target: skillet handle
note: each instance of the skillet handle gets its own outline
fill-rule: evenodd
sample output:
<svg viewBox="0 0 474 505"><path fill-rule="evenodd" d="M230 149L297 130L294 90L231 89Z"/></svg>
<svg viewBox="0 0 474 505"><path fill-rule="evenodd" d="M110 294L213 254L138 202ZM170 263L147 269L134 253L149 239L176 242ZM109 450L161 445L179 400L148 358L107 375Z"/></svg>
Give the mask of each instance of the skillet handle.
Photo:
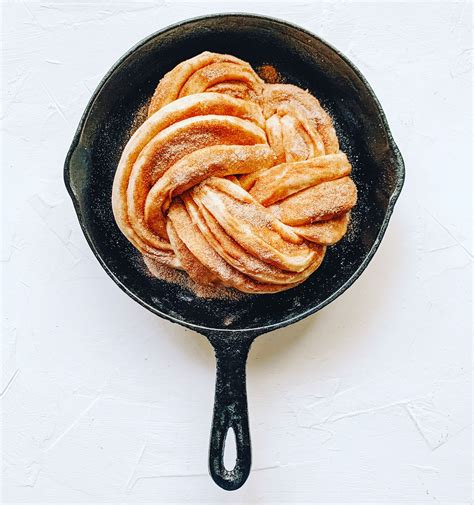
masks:
<svg viewBox="0 0 474 505"><path fill-rule="evenodd" d="M210 438L209 461L209 471L212 478L217 485L226 490L236 490L244 484L249 474L251 465L251 451L247 404L245 372L247 356L253 339L232 340L215 338L210 341L215 348L217 368L214 411ZM227 434L230 429L234 429L236 444L236 463L232 470L226 469L224 465L224 451Z"/></svg>

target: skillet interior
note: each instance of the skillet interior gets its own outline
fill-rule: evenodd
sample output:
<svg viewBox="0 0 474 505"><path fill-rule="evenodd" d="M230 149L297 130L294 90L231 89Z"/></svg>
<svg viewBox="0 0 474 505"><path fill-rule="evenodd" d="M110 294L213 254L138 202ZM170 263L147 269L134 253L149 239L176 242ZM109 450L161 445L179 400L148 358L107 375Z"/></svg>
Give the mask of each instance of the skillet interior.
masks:
<svg viewBox="0 0 474 505"><path fill-rule="evenodd" d="M288 324L318 310L344 291L361 273L377 248L403 183L404 173L403 162L390 134L385 118L376 98L359 72L338 52L316 37L301 29L276 20L252 15L219 15L187 21L164 30L141 42L116 64L98 87L84 115L66 161L65 179L75 204L82 227L96 255L112 278L136 300L159 315L207 334L209 329L226 330L252 329L260 333ZM289 291L273 295L248 296L238 301L201 299L186 289L150 277L146 272L140 255L121 234L114 221L111 205L111 188L116 167L138 111L147 102L160 78L178 63L205 50L229 53L248 61L255 67L264 64L274 65L286 81L303 87L317 96L333 118L342 149L346 152L353 166L353 178L358 188L359 198L348 233L342 241L329 249L322 266L305 283Z"/></svg>

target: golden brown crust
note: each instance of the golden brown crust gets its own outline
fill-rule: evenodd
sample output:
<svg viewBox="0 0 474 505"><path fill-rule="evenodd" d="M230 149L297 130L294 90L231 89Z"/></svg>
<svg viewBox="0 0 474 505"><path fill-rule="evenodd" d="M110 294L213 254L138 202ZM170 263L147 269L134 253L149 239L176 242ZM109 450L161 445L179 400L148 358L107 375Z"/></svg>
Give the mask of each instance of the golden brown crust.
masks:
<svg viewBox="0 0 474 505"><path fill-rule="evenodd" d="M352 180L348 177L344 177L339 179L328 181L301 191L270 207L272 211L282 222L288 225L301 225L310 224L319 221L325 221L343 213L348 212L355 205L357 198L357 190Z"/></svg>
<svg viewBox="0 0 474 505"><path fill-rule="evenodd" d="M253 70L249 64L231 55L212 53L207 51L179 64L164 76L159 83L151 100L148 113L149 117L164 106L181 97L207 91L214 86L214 91L221 91L217 86L225 84L233 90L232 83L237 83L236 89L240 89L244 86L254 92L256 97L260 94L263 82Z"/></svg>
<svg viewBox="0 0 474 505"><path fill-rule="evenodd" d="M312 242L319 244L328 246L337 243L345 235L349 223L350 213L346 212L340 216L335 217L326 221L321 221L306 225L293 226L293 230L299 235Z"/></svg>
<svg viewBox="0 0 474 505"><path fill-rule="evenodd" d="M326 154L335 153L339 151L339 143L330 117L314 96L298 87L290 84L267 84L264 89L262 100L262 106L265 117L268 118L275 114L281 114L281 112L289 108L293 108L300 112L301 116L306 117L314 125L321 136L324 144Z"/></svg>
<svg viewBox="0 0 474 505"><path fill-rule="evenodd" d="M311 94L293 85L264 83L247 63L233 56L205 52L176 66L159 83L149 106L149 117L132 136L124 150L115 175L112 198L115 220L124 234L150 261L185 270L194 281L203 284L219 284L250 293L273 293L294 287L308 278L321 264L328 246L340 240L347 230L350 209L356 204L357 190L350 177L351 166L345 154L341 152L331 118Z"/></svg>
<svg viewBox="0 0 474 505"><path fill-rule="evenodd" d="M267 144L242 145L216 145L199 149L183 157L168 169L157 181L150 190L146 198L145 209L145 219L160 236L165 237L166 221L166 211L173 197L180 194L212 176L224 177L229 175L249 173L263 167L271 166L274 158L271 150Z"/></svg>
<svg viewBox="0 0 474 505"><path fill-rule="evenodd" d="M351 171L351 166L345 154L341 152L335 154L325 155L308 159L308 160L291 163L285 163L254 173L256 179L249 191L259 202L266 206L270 205L278 201L285 199L293 194L326 181L333 180L349 175Z"/></svg>
<svg viewBox="0 0 474 505"><path fill-rule="evenodd" d="M217 93L206 93L194 95L177 100L158 111L140 126L128 142L123 152L115 175L112 192L112 203L115 219L122 232L139 250L145 254L167 258L167 262L173 266L179 265L169 243L150 232L139 233L144 230L141 221L132 221L129 206L128 195L131 186L130 181L133 171L138 172L137 163L146 166L148 161L154 169L152 158L148 160L144 155L139 159L143 152L151 145L156 145L156 138L165 130L188 119L207 117L211 115L229 119L236 118L247 121L247 129L252 129L250 122L257 128L264 125L263 118L261 111L255 104ZM253 129L256 137L262 141L266 140L263 131Z"/></svg>

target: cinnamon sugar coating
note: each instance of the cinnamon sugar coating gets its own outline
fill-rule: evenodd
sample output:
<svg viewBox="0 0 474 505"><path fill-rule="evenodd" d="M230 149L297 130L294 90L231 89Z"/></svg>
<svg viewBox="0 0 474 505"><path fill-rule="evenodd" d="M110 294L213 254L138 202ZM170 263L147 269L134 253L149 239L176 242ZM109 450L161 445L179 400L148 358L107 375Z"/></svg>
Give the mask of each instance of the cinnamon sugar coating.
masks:
<svg viewBox="0 0 474 505"><path fill-rule="evenodd" d="M327 246L334 244L345 235L350 217L350 211L357 201L357 190L350 176L351 166L347 156L341 151L331 118L311 93L289 84L266 84L247 63L233 56L205 52L178 65L161 79L150 102L147 119L132 136L124 149L114 178L112 202L116 222L126 237L147 259L147 265L164 265L187 272L193 281L200 284L225 286L249 293L273 293L291 288L306 280L323 261ZM149 267L152 274L158 275L159 269Z"/></svg>

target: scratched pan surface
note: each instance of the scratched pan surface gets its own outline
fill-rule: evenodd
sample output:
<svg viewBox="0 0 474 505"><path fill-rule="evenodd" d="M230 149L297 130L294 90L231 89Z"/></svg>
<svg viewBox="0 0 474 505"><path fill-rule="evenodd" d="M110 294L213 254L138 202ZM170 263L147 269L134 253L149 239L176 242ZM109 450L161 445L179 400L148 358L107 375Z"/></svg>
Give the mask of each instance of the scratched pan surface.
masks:
<svg viewBox="0 0 474 505"><path fill-rule="evenodd" d="M229 490L239 488L248 476L251 461L245 388L245 362L251 343L256 336L297 321L321 309L348 288L363 271L378 248L404 181L404 165L378 100L361 74L343 55L316 36L298 27L267 17L239 14L224 14L188 20L155 33L135 46L114 65L97 88L83 115L65 163L65 181L84 233L97 258L114 281L134 299L156 314L206 335L215 348L217 359L216 401L211 439L209 466L211 475L218 485ZM353 168L352 176L358 188L358 202L346 237L328 250L322 266L302 285L280 294L247 296L241 300L208 300L198 297L185 288L149 277L139 254L120 232L114 221L111 205L111 189L116 166L139 111L151 96L160 78L178 63L205 50L232 54L249 62L254 68L264 64L274 65L287 83L296 84L314 94L333 118L342 149L348 156ZM235 429L237 444L236 468L230 471L224 468L222 455L228 427Z"/></svg>

